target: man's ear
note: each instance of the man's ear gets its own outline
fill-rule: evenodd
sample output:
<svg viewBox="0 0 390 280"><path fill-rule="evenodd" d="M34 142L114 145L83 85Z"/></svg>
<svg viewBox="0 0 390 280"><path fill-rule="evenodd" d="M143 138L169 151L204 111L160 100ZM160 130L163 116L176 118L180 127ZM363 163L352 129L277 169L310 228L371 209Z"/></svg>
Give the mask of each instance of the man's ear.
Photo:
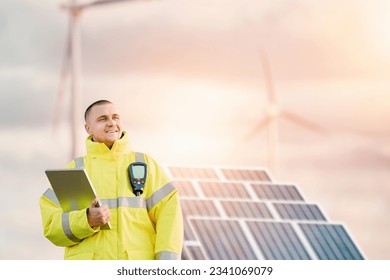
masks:
<svg viewBox="0 0 390 280"><path fill-rule="evenodd" d="M92 135L92 133L88 124L86 123L84 127L85 127L85 129L88 134L88 135Z"/></svg>

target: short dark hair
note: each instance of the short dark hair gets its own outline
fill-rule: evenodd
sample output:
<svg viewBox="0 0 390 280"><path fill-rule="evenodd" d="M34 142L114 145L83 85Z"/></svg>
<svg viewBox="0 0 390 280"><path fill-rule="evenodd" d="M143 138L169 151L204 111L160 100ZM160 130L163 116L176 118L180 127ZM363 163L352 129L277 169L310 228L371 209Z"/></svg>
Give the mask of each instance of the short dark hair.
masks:
<svg viewBox="0 0 390 280"><path fill-rule="evenodd" d="M113 103L107 100L99 100L95 102L90 105L89 105L84 114L85 121L86 121L89 113L92 108L97 105L106 104L111 104Z"/></svg>

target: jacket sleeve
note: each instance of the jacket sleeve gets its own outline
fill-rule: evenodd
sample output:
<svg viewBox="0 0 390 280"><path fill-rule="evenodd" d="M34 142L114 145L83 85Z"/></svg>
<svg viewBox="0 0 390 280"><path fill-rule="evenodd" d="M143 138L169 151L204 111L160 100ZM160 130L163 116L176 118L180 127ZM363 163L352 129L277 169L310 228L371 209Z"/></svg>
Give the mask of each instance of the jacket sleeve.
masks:
<svg viewBox="0 0 390 280"><path fill-rule="evenodd" d="M52 188L48 188L44 194L40 198L39 202L41 213L42 223L45 237L49 239L54 244L57 246L71 246L80 242L85 238L93 234L99 230L100 228L94 229L89 226L87 218L86 209L84 209L68 212L63 212L59 202ZM71 166L73 161L69 166Z"/></svg>
<svg viewBox="0 0 390 280"><path fill-rule="evenodd" d="M147 204L149 211L150 219L155 223L156 229L155 259L180 259L183 242L183 223L182 212L180 204L178 191L165 173L153 160L149 158L148 166L151 173L149 178L153 184L152 188L154 192L147 200Z"/></svg>

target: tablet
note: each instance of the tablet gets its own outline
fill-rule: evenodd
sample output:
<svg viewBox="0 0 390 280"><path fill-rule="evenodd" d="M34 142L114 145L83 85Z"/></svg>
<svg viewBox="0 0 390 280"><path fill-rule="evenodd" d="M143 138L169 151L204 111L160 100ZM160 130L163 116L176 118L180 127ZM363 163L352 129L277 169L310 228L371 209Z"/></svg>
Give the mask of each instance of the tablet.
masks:
<svg viewBox="0 0 390 280"><path fill-rule="evenodd" d="M66 212L88 208L94 198L97 198L97 195L91 183L87 173L84 169L47 169L45 173L64 212ZM101 229L111 229L110 223L100 226ZM95 205L98 207L101 205Z"/></svg>

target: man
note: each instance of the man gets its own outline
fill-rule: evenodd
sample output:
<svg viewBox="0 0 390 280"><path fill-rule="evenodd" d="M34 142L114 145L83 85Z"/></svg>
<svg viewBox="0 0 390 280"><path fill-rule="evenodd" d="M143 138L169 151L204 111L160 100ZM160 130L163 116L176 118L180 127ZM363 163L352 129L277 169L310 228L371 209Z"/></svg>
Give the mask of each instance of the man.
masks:
<svg viewBox="0 0 390 280"><path fill-rule="evenodd" d="M72 161L66 168L73 168L83 166L87 172L100 200L102 207L95 207L97 200L92 201L88 209L84 209L68 212L63 212L51 187L40 197L40 204L44 234L53 244L65 247L65 259L180 259L183 239L182 215L179 200L178 192L164 172L150 156L133 152L128 150L128 140L126 132L122 130L121 119L113 103L106 100L99 100L88 107L85 113L85 128L89 136L86 141L87 154L83 157ZM143 160L147 165L147 176L143 193L139 196L134 196L128 175L128 168L131 162ZM111 230L101 230L100 227L109 221L111 225Z"/></svg>

